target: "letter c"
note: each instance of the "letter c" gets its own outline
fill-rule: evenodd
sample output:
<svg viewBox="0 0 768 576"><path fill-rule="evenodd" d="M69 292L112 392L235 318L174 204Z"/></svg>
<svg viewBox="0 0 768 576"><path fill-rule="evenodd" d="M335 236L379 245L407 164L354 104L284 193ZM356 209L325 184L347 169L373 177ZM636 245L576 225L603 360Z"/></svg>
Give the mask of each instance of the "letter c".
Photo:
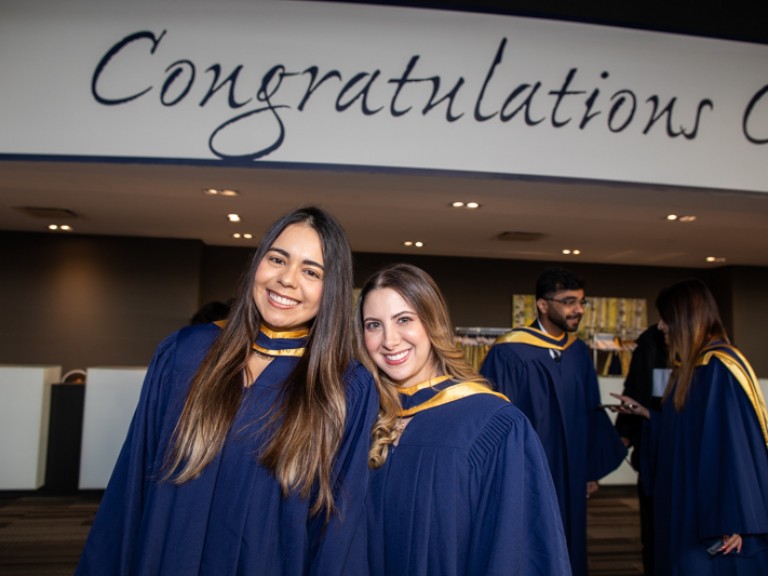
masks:
<svg viewBox="0 0 768 576"><path fill-rule="evenodd" d="M100 61L95 70L93 75L91 89L93 97L100 103L106 105L114 105L123 104L140 97L151 90L151 86L130 96L122 98L107 98L100 95L97 85L100 77L107 65L114 56L124 48L130 44L138 40L149 39L152 43L152 48L150 53L154 54L159 44L166 33L166 29L157 37L151 32L147 31L137 32L126 37L111 48Z"/></svg>
<svg viewBox="0 0 768 576"><path fill-rule="evenodd" d="M768 93L768 85L766 85L753 96L746 109L743 120L743 132L748 141L754 144L764 144L768 143L768 137L762 139L756 138L750 135L748 126L750 117L753 110L758 101Z"/></svg>

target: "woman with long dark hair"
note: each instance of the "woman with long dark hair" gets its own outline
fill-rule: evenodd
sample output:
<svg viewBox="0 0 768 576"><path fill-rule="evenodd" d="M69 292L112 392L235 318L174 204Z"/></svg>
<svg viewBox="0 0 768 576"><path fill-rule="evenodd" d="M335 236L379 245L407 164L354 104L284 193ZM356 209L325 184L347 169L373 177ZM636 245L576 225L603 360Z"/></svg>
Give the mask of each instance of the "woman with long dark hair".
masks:
<svg viewBox="0 0 768 576"><path fill-rule="evenodd" d="M293 211L273 224L260 243L226 322L186 327L161 343L149 368L135 416L79 564L78 574L183 575L286 574L357 574L365 564L365 525L363 506L368 480L367 458L371 428L376 416L378 400L371 374L353 360L350 330L352 291L351 251L341 226L327 212L311 207Z"/></svg>
<svg viewBox="0 0 768 576"><path fill-rule="evenodd" d="M664 290L658 295L659 327L666 337L672 374L663 396L661 413L651 412L628 396L614 395L623 401L619 411L652 419L651 429L656 451L653 490L655 510L655 576L699 576L768 574L768 415L758 381L748 361L729 341L712 294L704 283L689 279Z"/></svg>
<svg viewBox="0 0 768 576"><path fill-rule="evenodd" d="M420 268L400 263L379 271L366 282L359 296L355 329L359 357L376 376L382 405L374 432L369 462L374 471L368 497L370 574L391 576L504 574L554 576L571 574L563 529L551 475L540 441L525 416L485 382L468 363L454 341L446 304L432 278Z"/></svg>

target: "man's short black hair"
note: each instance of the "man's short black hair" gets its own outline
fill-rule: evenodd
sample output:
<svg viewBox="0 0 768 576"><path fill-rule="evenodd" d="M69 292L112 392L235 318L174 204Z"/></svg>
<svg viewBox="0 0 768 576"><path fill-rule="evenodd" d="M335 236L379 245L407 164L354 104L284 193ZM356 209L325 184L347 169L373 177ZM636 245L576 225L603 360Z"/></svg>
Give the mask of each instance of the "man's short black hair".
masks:
<svg viewBox="0 0 768 576"><path fill-rule="evenodd" d="M551 297L554 293L564 290L578 290L584 288L585 284L584 279L570 271L560 267L554 267L545 270L539 277L536 284L536 299Z"/></svg>

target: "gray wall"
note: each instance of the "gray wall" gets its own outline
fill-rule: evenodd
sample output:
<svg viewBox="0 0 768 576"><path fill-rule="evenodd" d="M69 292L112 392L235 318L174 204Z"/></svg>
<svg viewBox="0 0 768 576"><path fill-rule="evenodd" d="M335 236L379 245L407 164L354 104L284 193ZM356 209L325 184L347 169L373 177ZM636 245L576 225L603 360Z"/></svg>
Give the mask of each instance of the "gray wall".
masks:
<svg viewBox="0 0 768 576"><path fill-rule="evenodd" d="M6 315L0 329L0 364L61 364L64 370L110 365L147 365L158 342L172 331L187 324L196 310L205 302L233 297L254 249L207 247L196 241L59 235L0 232L0 298ZM649 321L657 320L652 304L660 288L693 275L707 281L718 299L727 329L761 376L768 377L768 350L761 339L768 320L768 308L765 304L768 268L740 267L701 269L563 264L587 279L587 295L645 298L649 301ZM552 263L500 260L356 253L355 257L356 287L381 265L405 260L426 269L440 285L449 304L455 326L510 326L513 293L531 293L538 273Z"/></svg>
<svg viewBox="0 0 768 576"><path fill-rule="evenodd" d="M157 342L174 329L187 323L198 306L202 245L196 241L162 240L130 238L59 236L44 234L0 233L0 291L4 320L0 326L0 364L60 364L64 370L97 366L147 365Z"/></svg>

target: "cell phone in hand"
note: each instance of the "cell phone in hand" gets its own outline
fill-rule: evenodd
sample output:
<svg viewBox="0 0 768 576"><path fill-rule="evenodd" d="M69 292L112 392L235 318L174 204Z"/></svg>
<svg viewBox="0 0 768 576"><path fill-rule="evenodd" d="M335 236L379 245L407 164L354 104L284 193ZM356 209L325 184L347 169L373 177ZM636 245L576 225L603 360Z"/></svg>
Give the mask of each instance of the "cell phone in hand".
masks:
<svg viewBox="0 0 768 576"><path fill-rule="evenodd" d="M716 542L708 548L707 549L708 554L712 555L716 555L722 552L723 550L722 549L724 545L724 540L719 540Z"/></svg>

